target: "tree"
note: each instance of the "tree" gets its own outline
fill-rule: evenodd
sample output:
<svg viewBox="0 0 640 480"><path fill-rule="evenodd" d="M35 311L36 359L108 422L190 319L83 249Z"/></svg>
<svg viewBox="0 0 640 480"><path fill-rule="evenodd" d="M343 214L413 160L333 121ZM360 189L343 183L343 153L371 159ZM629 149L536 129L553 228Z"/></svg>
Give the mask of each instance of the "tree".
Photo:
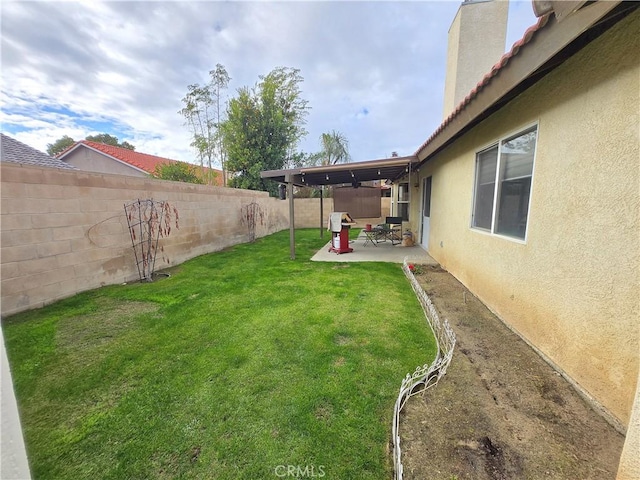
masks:
<svg viewBox="0 0 640 480"><path fill-rule="evenodd" d="M333 165L339 163L346 163L350 161L350 155L348 149L348 139L341 133L334 130L329 133L323 133L320 138L322 149L322 165Z"/></svg>
<svg viewBox="0 0 640 480"><path fill-rule="evenodd" d="M185 162L176 161L176 162L158 164L154 170L153 177L165 180L177 181L190 183L201 184L205 183L197 170L196 166Z"/></svg>
<svg viewBox="0 0 640 480"><path fill-rule="evenodd" d="M65 134L64 136L57 140L53 143L47 145L47 152L50 156L54 156L62 152L71 146L75 144L75 140Z"/></svg>
<svg viewBox="0 0 640 480"><path fill-rule="evenodd" d="M224 148L222 136L220 133L220 125L223 119L221 111L221 90L227 90L230 78L224 66L220 64L216 64L216 68L209 72L211 80L211 87L214 98L215 114L215 139L220 161L221 167L223 174L223 186L227 186L226 155L226 151Z"/></svg>
<svg viewBox="0 0 640 480"><path fill-rule="evenodd" d="M300 82L304 81L297 68L278 67L265 76L261 76L259 82L251 89L244 87L238 89L238 95L229 101L226 120L220 126L224 147L227 153L227 168L234 173L228 185L240 188L269 191L273 196L277 195L277 185L273 182L263 180L260 176L261 171L266 170L281 169L293 155L299 140L307 133L303 127L308 110L307 101L301 98Z"/></svg>
<svg viewBox="0 0 640 480"><path fill-rule="evenodd" d="M217 64L215 69L210 71L210 82L204 85L193 84L188 86L188 92L182 100L184 106L179 112L185 119L185 124L189 129L192 136L192 141L190 145L196 149L204 177L212 171L216 150L224 173L225 169L225 157L221 138L218 134L219 127L222 120L221 115L221 91L227 88L230 78L224 66ZM207 178L208 183L212 183L213 178ZM223 183L226 183L226 177L223 173ZM208 169L204 170L206 165Z"/></svg>
<svg viewBox="0 0 640 480"><path fill-rule="evenodd" d="M291 169L305 167L317 166L322 164L322 160L323 156L322 152L313 153L301 152L295 152L287 158L285 163L283 167L287 169Z"/></svg>
<svg viewBox="0 0 640 480"><path fill-rule="evenodd" d="M86 140L113 146L124 148L131 150L135 150L135 146L125 141L120 143L117 137L111 135L106 133L91 135L85 137Z"/></svg>
<svg viewBox="0 0 640 480"><path fill-rule="evenodd" d="M131 150L135 150L135 146L126 141L120 143L116 137L106 133L85 136L86 140L124 148ZM67 135L65 135L53 143L47 145L47 153L52 156L57 155L76 143L75 140Z"/></svg>

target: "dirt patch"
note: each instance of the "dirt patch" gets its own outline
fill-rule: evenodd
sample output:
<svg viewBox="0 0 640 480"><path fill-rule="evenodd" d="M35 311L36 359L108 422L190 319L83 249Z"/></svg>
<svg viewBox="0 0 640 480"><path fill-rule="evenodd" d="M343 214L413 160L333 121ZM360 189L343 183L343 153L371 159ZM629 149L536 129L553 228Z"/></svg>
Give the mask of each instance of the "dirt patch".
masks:
<svg viewBox="0 0 640 480"><path fill-rule="evenodd" d="M84 350L104 346L121 336L130 329L138 315L156 312L159 306L150 302L123 301L99 300L97 310L88 314L63 319L59 322L56 335L57 345L67 350Z"/></svg>
<svg viewBox="0 0 640 480"><path fill-rule="evenodd" d="M441 316L449 321L457 337L456 349L446 375L437 386L409 400L401 416L402 457L405 480L441 479L445 480L560 479L604 480L615 478L624 438L586 403L569 384L546 363L523 341L505 326L452 276L441 269L424 267L416 276L433 301Z"/></svg>
<svg viewBox="0 0 640 480"><path fill-rule="evenodd" d="M335 343L340 346L344 346L352 343L352 339L350 336L346 335L336 335L334 339Z"/></svg>

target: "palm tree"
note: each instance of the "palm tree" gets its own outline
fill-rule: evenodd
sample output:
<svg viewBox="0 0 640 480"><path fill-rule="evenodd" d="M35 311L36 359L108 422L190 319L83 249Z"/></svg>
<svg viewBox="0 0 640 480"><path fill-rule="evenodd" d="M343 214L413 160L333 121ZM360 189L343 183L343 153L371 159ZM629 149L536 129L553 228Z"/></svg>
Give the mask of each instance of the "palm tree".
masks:
<svg viewBox="0 0 640 480"><path fill-rule="evenodd" d="M320 138L322 146L322 165L333 165L339 163L348 163L351 158L348 149L348 140L343 134L334 130L329 133L323 133Z"/></svg>

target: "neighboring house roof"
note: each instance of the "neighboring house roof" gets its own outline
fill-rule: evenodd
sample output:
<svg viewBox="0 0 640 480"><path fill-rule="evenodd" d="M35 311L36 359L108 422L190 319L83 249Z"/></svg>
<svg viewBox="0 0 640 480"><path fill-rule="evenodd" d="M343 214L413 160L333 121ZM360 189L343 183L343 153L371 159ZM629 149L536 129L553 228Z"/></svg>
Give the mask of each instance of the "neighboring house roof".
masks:
<svg viewBox="0 0 640 480"><path fill-rule="evenodd" d="M0 144L0 161L43 167L67 169L77 169L73 166L63 161L48 155L15 139L4 134L0 134L1 139Z"/></svg>
<svg viewBox="0 0 640 480"><path fill-rule="evenodd" d="M176 160L138 152L124 148L96 142L85 140L81 140L64 151L59 154L57 158L62 159L77 149L84 147L92 149L115 159L147 174L153 174L157 166L163 164L180 162ZM212 169L217 175L216 180L217 185L222 185L222 173L220 170Z"/></svg>
<svg viewBox="0 0 640 480"><path fill-rule="evenodd" d="M577 11L563 12L562 23L554 11L541 16L536 24L527 29L524 35L492 68L423 144L414 153L421 161L420 166L438 152L531 86L638 6L638 2L600 1L585 5Z"/></svg>

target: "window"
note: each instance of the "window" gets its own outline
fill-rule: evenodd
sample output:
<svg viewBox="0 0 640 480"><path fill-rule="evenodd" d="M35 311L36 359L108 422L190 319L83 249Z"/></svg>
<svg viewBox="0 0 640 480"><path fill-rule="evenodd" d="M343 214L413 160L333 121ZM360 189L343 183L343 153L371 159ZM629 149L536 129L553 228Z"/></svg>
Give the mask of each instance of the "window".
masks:
<svg viewBox="0 0 640 480"><path fill-rule="evenodd" d="M400 183L398 186L397 216L401 217L405 221L409 221L409 183Z"/></svg>
<svg viewBox="0 0 640 480"><path fill-rule="evenodd" d="M490 230L493 212L493 202L495 190L495 181L498 151L498 145L477 154L476 165L476 177L475 194L474 211L472 225L475 227Z"/></svg>
<svg viewBox="0 0 640 480"><path fill-rule="evenodd" d="M493 233L521 239L525 238L526 232L537 131L537 125L515 136L502 140L497 144L478 153L476 157L476 166L474 200L471 223L472 227Z"/></svg>

